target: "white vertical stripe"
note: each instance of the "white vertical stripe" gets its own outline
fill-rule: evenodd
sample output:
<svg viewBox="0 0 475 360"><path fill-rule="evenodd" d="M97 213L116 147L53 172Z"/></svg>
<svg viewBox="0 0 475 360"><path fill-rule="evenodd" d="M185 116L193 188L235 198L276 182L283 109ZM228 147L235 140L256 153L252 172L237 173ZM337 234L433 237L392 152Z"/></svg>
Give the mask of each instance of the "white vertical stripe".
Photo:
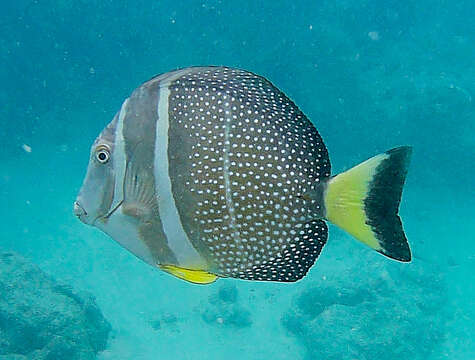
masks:
<svg viewBox="0 0 475 360"><path fill-rule="evenodd" d="M115 177L115 182L114 197L113 202L110 209L115 209L123 199L124 196L123 191L123 184L125 176L126 165L125 146L124 136L123 132L124 124L124 119L126 114L126 110L128 103L128 98L123 103L119 114L117 126L116 125L115 137L113 153L113 161Z"/></svg>
<svg viewBox="0 0 475 360"><path fill-rule="evenodd" d="M223 175L225 184L225 192L226 206L229 214L230 220L229 224L232 230L232 237L236 242L240 242L240 234L236 222L235 210L233 201L232 197L232 193L230 177L230 166L229 153L231 144L230 143L230 136L229 136L232 118L230 112L230 106L226 106L225 109L226 118L225 116L225 137L223 153Z"/></svg>
<svg viewBox="0 0 475 360"><path fill-rule="evenodd" d="M169 134L169 97L170 93L169 86L172 81L182 75L182 73L178 73L167 79L159 86L158 119L156 129L154 169L156 190L160 217L164 231L168 241L168 245L176 257L181 266L191 268L203 266L204 262L202 258L193 246L183 228L173 195L169 170L168 148Z"/></svg>

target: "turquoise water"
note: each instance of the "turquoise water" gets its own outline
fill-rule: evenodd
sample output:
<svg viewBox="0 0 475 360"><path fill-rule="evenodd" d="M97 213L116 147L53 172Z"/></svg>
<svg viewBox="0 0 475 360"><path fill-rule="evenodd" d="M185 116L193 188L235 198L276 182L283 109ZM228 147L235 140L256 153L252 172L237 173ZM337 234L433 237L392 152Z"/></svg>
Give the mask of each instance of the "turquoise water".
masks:
<svg viewBox="0 0 475 360"><path fill-rule="evenodd" d="M91 292L113 329L106 350L98 354L98 359L380 359L475 359L474 328L475 212L475 29L473 1L328 1L109 1L3 1L0 17L0 79L4 89L0 94L0 219L0 248L20 253L59 280ZM414 256L412 264L395 263L364 247L336 228L330 227L330 240L307 277L293 285L221 280L209 286L192 286L145 265L97 230L83 225L72 214L72 205L85 174L90 145L134 88L154 75L180 67L209 64L235 66L264 75L293 99L314 123L328 146L334 174L395 146L409 144L415 148L400 210Z"/></svg>

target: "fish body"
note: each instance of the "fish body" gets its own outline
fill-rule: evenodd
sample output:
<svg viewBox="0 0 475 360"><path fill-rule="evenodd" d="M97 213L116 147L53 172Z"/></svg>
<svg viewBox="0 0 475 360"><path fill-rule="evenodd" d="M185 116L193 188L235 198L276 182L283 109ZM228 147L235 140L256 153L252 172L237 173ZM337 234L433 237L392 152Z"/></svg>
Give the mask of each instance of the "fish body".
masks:
<svg viewBox="0 0 475 360"><path fill-rule="evenodd" d="M178 277L196 283L209 283L219 277L290 282L303 278L318 257L327 239L327 220L331 221L374 249L390 257L403 261L410 261L410 250L397 213L411 148L401 147L379 155L342 174L332 177L329 156L323 141L313 124L289 98L265 78L243 70L223 67L191 67L156 76L138 87L124 102L119 111L93 144L87 174L73 209L81 221L99 228L141 259Z"/></svg>

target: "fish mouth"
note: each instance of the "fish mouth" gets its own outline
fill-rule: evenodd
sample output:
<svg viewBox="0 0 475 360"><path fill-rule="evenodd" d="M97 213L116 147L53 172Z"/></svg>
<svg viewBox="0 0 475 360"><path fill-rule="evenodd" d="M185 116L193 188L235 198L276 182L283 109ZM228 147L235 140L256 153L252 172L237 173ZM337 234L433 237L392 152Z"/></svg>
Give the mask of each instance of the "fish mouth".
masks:
<svg viewBox="0 0 475 360"><path fill-rule="evenodd" d="M73 212L75 216L79 218L80 221L85 222L87 215L88 215L87 212L78 201L75 201L73 205Z"/></svg>

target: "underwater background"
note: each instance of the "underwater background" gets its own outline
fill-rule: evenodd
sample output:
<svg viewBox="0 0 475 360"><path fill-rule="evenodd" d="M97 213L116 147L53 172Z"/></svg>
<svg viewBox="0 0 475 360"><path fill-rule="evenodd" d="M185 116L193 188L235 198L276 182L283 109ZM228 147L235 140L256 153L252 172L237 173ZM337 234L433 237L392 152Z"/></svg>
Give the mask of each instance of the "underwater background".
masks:
<svg viewBox="0 0 475 360"><path fill-rule="evenodd" d="M475 3L471 1L426 0L206 1L2 0L0 18L0 152L0 360L13 359L267 359L475 359L475 105ZM86 171L91 143L135 87L156 74L191 65L223 65L243 68L265 76L292 99L317 127L328 148L334 174L395 146L409 144L415 147L400 211L414 257L411 264L396 263L357 243L350 236L331 225L328 244L304 280L289 284L220 280L209 286L191 285L146 265L98 230L81 224L72 214L72 205ZM48 291L70 298L85 317L74 331L74 335L96 322L100 331L74 336L66 347L54 348L61 337L49 330L50 322L31 320L49 310L56 317L55 300L47 298ZM91 350L78 349L82 343L95 344ZM60 313L72 315L66 301ZM35 296L42 300L42 310L37 310ZM13 310L27 316L21 322Z"/></svg>

